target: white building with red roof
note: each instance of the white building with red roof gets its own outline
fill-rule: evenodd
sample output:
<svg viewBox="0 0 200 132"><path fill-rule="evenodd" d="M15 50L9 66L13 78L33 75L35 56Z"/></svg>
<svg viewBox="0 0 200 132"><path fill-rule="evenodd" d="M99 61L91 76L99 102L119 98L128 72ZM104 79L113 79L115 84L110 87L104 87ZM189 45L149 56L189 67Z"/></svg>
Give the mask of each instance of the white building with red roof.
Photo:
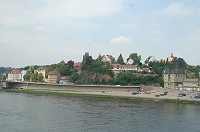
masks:
<svg viewBox="0 0 200 132"><path fill-rule="evenodd" d="M21 70L13 70L8 73L8 77L7 80L10 81L21 81L22 77L21 72Z"/></svg>
<svg viewBox="0 0 200 132"><path fill-rule="evenodd" d="M121 72L122 71L137 71L138 69L136 65L127 65L115 64L111 64L112 69L110 69L114 72L113 73L117 74Z"/></svg>

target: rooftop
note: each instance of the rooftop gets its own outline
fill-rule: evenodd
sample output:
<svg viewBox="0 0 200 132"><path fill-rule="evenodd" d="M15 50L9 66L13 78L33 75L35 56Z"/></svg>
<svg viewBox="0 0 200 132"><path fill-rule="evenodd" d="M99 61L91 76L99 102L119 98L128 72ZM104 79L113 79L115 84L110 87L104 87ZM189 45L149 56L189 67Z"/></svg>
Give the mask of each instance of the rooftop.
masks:
<svg viewBox="0 0 200 132"><path fill-rule="evenodd" d="M185 72L181 70L164 70L164 74L185 74Z"/></svg>

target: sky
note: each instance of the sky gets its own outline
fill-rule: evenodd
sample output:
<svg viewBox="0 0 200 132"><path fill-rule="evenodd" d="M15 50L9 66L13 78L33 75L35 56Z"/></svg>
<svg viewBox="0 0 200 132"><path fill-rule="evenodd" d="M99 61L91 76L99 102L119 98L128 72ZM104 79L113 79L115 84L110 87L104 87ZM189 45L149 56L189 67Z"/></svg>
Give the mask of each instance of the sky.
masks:
<svg viewBox="0 0 200 132"><path fill-rule="evenodd" d="M111 55L117 59L120 53L123 55L125 61L131 53L137 53L142 56L142 62L149 56L153 56L158 60L168 58L173 52L174 56L184 58L187 63L193 65L200 65L200 52L198 52L200 48L200 0L114 0L0 0L0 67L23 67L31 65L48 65L58 63L63 60L66 62L70 60L77 61L82 61L82 57L87 51L95 59L100 54L107 54Z"/></svg>

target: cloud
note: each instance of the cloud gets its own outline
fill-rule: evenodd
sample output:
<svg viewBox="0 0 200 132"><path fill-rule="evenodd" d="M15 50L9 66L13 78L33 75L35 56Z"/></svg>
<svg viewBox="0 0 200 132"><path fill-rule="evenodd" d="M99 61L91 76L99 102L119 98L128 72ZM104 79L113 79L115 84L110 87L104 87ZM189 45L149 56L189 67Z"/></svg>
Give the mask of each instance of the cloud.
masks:
<svg viewBox="0 0 200 132"><path fill-rule="evenodd" d="M185 6L184 4L180 3L173 3L171 4L167 7L157 12L158 15L163 16L199 16L200 14L200 9L196 7L192 6Z"/></svg>
<svg viewBox="0 0 200 132"><path fill-rule="evenodd" d="M111 40L111 44L130 44L132 41L132 39L124 36L120 36L116 37Z"/></svg>
<svg viewBox="0 0 200 132"><path fill-rule="evenodd" d="M118 0L97 0L93 1L89 0L61 0L57 1L53 0L43 1L34 0L26 1L24 0L12 2L8 0L9 1L0 1L0 26L2 26L6 28L25 28L30 27L28 28L38 27L49 28L64 27L68 26L69 27L78 25L83 27L87 24L81 19L85 18L89 18L95 16L95 17L100 16L105 16L113 14L119 11L122 7L121 2Z"/></svg>

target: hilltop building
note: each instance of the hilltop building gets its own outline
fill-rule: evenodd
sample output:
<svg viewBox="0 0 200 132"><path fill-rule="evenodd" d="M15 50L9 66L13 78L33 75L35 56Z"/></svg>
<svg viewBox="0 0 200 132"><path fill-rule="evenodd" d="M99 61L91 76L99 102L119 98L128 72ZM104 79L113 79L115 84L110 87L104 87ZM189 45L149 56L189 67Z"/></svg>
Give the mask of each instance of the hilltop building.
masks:
<svg viewBox="0 0 200 132"><path fill-rule="evenodd" d="M106 62L107 62L111 63L113 59L114 59L112 55L106 55L108 54L104 55L99 55L99 60Z"/></svg>
<svg viewBox="0 0 200 132"><path fill-rule="evenodd" d="M134 62L134 60L129 57L127 60L126 64L128 65L132 65Z"/></svg>
<svg viewBox="0 0 200 132"><path fill-rule="evenodd" d="M112 69L111 69L114 74L117 74L121 72L122 71L137 71L138 69L136 65L127 65L115 64L111 64Z"/></svg>
<svg viewBox="0 0 200 132"><path fill-rule="evenodd" d="M183 86L183 82L185 78L186 80L186 76L185 72L184 72L180 70L165 70L164 73L164 87L166 88L170 88L181 87Z"/></svg>
<svg viewBox="0 0 200 132"><path fill-rule="evenodd" d="M75 70L76 69L78 74L81 74L81 68L82 62L75 62L74 65Z"/></svg>

